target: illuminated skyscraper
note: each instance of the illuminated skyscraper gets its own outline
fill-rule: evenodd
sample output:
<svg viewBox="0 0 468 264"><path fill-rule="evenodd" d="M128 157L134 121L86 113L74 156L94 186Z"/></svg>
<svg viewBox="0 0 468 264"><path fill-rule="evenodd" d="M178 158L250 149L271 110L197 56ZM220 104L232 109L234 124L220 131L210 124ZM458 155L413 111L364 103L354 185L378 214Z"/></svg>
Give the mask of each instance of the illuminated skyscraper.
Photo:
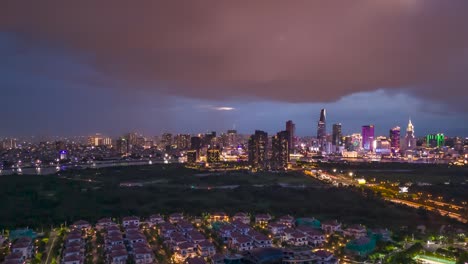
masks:
<svg viewBox="0 0 468 264"><path fill-rule="evenodd" d="M177 146L177 149L182 150L186 150L190 148L191 138L192 137L188 134L178 134L175 139L175 142Z"/></svg>
<svg viewBox="0 0 468 264"><path fill-rule="evenodd" d="M119 154L126 155L128 152L128 145L127 141L124 137L120 137L122 138L117 139L116 144L116 150Z"/></svg>
<svg viewBox="0 0 468 264"><path fill-rule="evenodd" d="M427 147L438 148L445 146L445 138L444 134L440 133L436 133L438 134L430 134L426 136L426 145Z"/></svg>
<svg viewBox="0 0 468 264"><path fill-rule="evenodd" d="M400 148L400 132L401 130L399 126L396 126L390 130L389 136L390 140L391 148L392 153L396 153L399 152Z"/></svg>
<svg viewBox="0 0 468 264"><path fill-rule="evenodd" d="M292 153L295 145L295 139L294 141L295 133L295 124L291 121L293 120L290 120L286 122L286 130L288 133L289 134L288 139L288 143L289 153Z"/></svg>
<svg viewBox="0 0 468 264"><path fill-rule="evenodd" d="M412 150L416 148L416 140L414 132L414 127L411 121L411 119L409 119L408 127L407 127L405 139L405 144L404 149L407 150Z"/></svg>
<svg viewBox="0 0 468 264"><path fill-rule="evenodd" d="M237 131L235 130L228 130L227 133L227 141L229 142L227 142L229 146L233 146L237 144L238 139L237 138Z"/></svg>
<svg viewBox="0 0 468 264"><path fill-rule="evenodd" d="M336 123L338 124L333 124L332 139L332 144L335 148L336 151L340 145L341 147L343 143L342 140L342 127L341 123Z"/></svg>
<svg viewBox="0 0 468 264"><path fill-rule="evenodd" d="M276 135L272 137L272 151L271 164L273 168L278 169L286 169L289 161L289 150L288 141L290 138L289 132L287 131L281 131L276 134Z"/></svg>
<svg viewBox="0 0 468 264"><path fill-rule="evenodd" d="M249 138L248 145L249 155L248 153L249 163L253 168L259 169L257 168L265 168L266 166L267 157L268 135L265 131L256 130L254 135Z"/></svg>
<svg viewBox="0 0 468 264"><path fill-rule="evenodd" d="M374 147L373 145L374 139L374 125L365 125L367 126L362 126L362 146L364 150L369 151L373 151Z"/></svg>
<svg viewBox="0 0 468 264"><path fill-rule="evenodd" d="M217 147L212 147L207 150L207 163L211 164L215 163L219 163L220 161L220 149Z"/></svg>
<svg viewBox="0 0 468 264"><path fill-rule="evenodd" d="M173 138L171 133L165 133L162 135L161 142L160 140L161 147L166 148L169 146L169 148L172 144L172 142Z"/></svg>
<svg viewBox="0 0 468 264"><path fill-rule="evenodd" d="M326 111L325 109L321 109L320 116L320 118L318 122L317 131L317 140L325 142L326 140Z"/></svg>

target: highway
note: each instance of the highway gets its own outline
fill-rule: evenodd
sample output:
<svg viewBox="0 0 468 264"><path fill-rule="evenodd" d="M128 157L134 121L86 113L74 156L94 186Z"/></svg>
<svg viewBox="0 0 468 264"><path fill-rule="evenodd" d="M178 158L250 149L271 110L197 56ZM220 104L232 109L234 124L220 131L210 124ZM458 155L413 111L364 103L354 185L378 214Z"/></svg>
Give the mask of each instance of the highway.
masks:
<svg viewBox="0 0 468 264"><path fill-rule="evenodd" d="M422 204L412 201L405 200L396 198L383 197L384 200L404 205L415 208L424 208L427 210L438 213L443 216L446 216L457 220L463 223L468 223L468 219L462 216L461 214L449 211L432 206ZM345 174L332 175L326 172L322 172L314 173L308 170L304 170L304 174L315 178L328 183L340 186L340 184L343 186L353 185L358 185L357 181L350 176L349 177ZM462 207L448 203L437 201L431 200L427 200L430 202L438 206L449 207L459 211Z"/></svg>

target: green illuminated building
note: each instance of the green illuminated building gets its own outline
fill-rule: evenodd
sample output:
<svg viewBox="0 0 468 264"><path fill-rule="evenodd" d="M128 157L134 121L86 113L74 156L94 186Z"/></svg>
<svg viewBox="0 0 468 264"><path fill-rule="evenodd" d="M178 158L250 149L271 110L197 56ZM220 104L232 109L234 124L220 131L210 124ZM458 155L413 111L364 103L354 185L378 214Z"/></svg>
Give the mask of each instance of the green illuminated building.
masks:
<svg viewBox="0 0 468 264"><path fill-rule="evenodd" d="M426 136L426 143L427 147L431 147L435 148L435 147L439 148L445 146L445 138L444 134L440 133L436 133L438 134L430 134Z"/></svg>

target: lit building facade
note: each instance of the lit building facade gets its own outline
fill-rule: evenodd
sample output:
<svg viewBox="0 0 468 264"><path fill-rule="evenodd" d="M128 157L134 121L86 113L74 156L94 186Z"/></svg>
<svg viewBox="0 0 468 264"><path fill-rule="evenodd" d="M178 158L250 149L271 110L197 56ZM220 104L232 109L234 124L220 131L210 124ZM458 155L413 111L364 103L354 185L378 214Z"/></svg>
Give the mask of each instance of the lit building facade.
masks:
<svg viewBox="0 0 468 264"><path fill-rule="evenodd" d="M254 135L249 138L248 145L248 151L249 149L248 157L249 163L252 167L256 169L261 168L266 168L267 157L268 135L265 131L256 130Z"/></svg>
<svg viewBox="0 0 468 264"><path fill-rule="evenodd" d="M438 134L430 134L426 136L426 145L427 147L438 148L445 146L445 138L444 134L440 133L436 133Z"/></svg>
<svg viewBox="0 0 468 264"><path fill-rule="evenodd" d="M416 147L416 140L414 128L410 118L407 128L404 143L405 143L404 148L406 150L414 150Z"/></svg>
<svg viewBox="0 0 468 264"><path fill-rule="evenodd" d="M271 164L272 168L279 169L286 169L290 160L289 158L290 156L289 148L289 144L288 142L290 138L289 132L287 131L281 131L276 134L276 135L272 137L272 151Z"/></svg>
<svg viewBox="0 0 468 264"><path fill-rule="evenodd" d="M339 147L343 145L342 138L342 127L341 123L336 123L338 124L333 124L332 135L332 144L334 147L336 152L339 148Z"/></svg>
<svg viewBox="0 0 468 264"><path fill-rule="evenodd" d="M375 130L374 125L364 125L366 126L362 126L362 148L367 151L373 151L374 149L374 136L375 138L374 132Z"/></svg>
<svg viewBox="0 0 468 264"><path fill-rule="evenodd" d="M320 116L317 127L317 138L319 141L322 150L323 148L323 147L326 143L326 109L321 109Z"/></svg>
<svg viewBox="0 0 468 264"><path fill-rule="evenodd" d="M296 128L295 125L292 120L288 120L286 123L286 130L288 134L288 143L289 153L293 153L295 145L295 132Z"/></svg>
<svg viewBox="0 0 468 264"><path fill-rule="evenodd" d="M401 129L398 125L390 130L389 134L391 149L392 153L398 153L400 150L400 134Z"/></svg>

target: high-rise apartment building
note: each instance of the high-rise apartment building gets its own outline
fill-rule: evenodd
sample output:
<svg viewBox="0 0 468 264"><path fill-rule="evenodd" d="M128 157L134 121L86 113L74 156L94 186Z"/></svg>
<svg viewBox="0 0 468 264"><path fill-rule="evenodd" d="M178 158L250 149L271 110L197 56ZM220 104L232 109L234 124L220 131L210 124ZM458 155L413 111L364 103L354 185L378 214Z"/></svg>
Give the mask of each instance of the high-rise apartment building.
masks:
<svg viewBox="0 0 468 264"><path fill-rule="evenodd" d="M341 123L336 123L338 124L333 124L332 135L332 144L335 148L335 152L339 147L343 145L342 138L342 127Z"/></svg>
<svg viewBox="0 0 468 264"><path fill-rule="evenodd" d="M294 151L295 143L295 132L296 128L295 125L292 120L288 120L286 123L286 130L288 133L288 143L289 153L291 153Z"/></svg>
<svg viewBox="0 0 468 264"><path fill-rule="evenodd" d="M276 134L276 135L272 137L272 151L271 164L272 168L279 169L286 169L290 160L289 144L288 142L290 138L289 132L287 131L281 131Z"/></svg>
<svg viewBox="0 0 468 264"><path fill-rule="evenodd" d="M256 130L254 135L249 138L248 145L249 154L248 155L249 163L252 167L256 169L261 168L266 168L267 157L268 135L265 131Z"/></svg>

